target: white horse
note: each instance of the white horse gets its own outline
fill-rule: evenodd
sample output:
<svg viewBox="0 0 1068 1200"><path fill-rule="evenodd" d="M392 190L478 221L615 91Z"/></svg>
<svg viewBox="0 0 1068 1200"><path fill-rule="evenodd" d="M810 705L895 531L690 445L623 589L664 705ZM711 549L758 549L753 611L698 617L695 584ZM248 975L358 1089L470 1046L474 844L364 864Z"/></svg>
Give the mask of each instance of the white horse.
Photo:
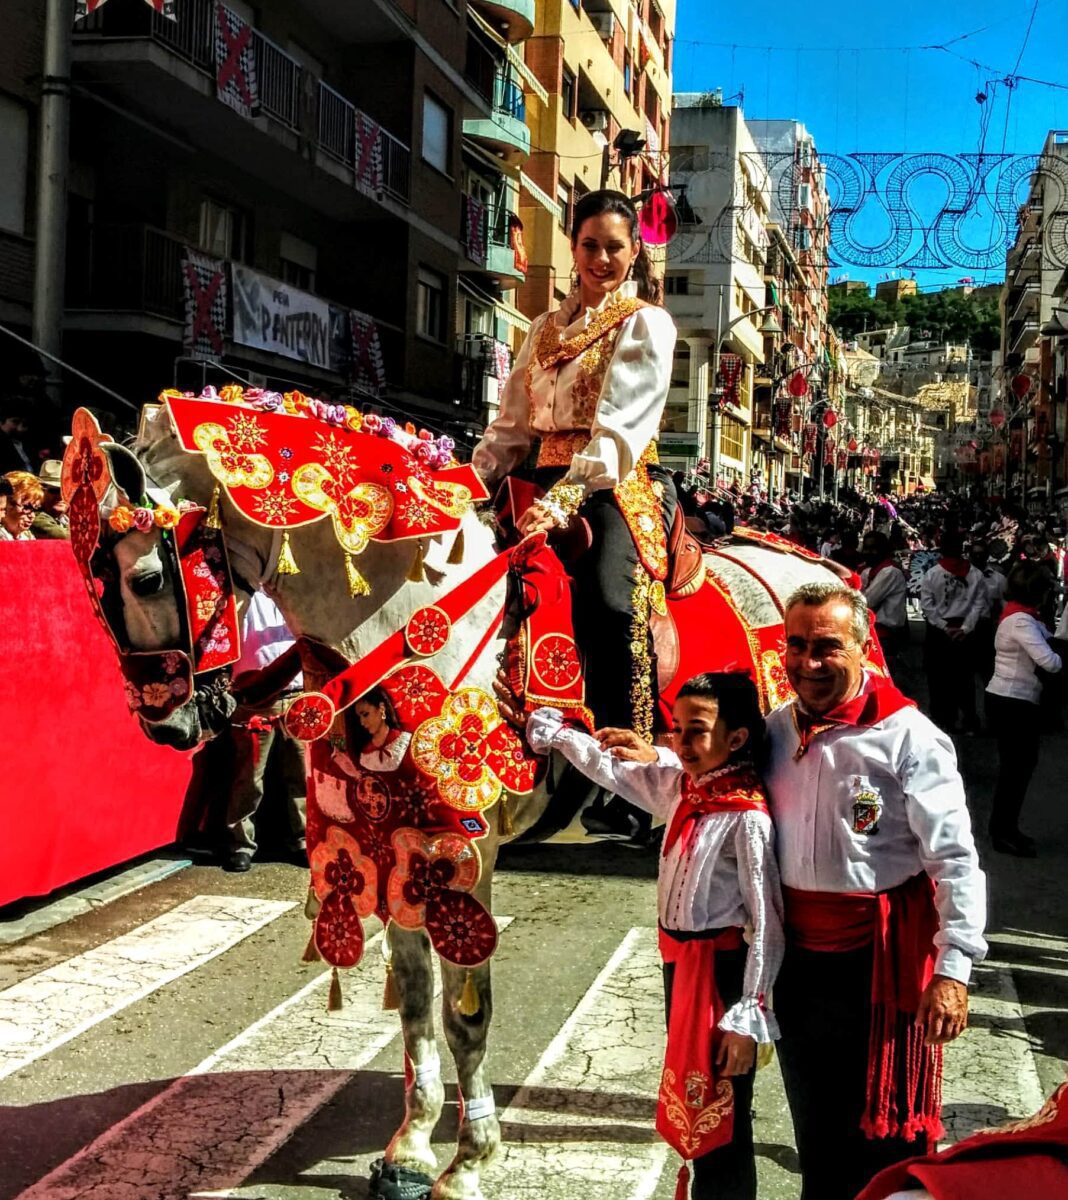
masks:
<svg viewBox="0 0 1068 1200"><path fill-rule="evenodd" d="M328 520L300 528L291 535L300 574L276 575L279 533L244 520L227 501L221 510L232 564L239 584L270 589L294 634L316 639L355 663L405 624L415 609L433 602L489 561L495 553L493 532L470 511L462 520L463 562L449 562L454 534L422 539L425 581L409 580L413 544L371 542L359 559L360 570L372 585L371 595L350 598L337 543ZM386 1149L386 1162L432 1175L438 1170L430 1139L445 1102L431 1001L434 993L431 945L425 931L406 931L391 922L387 930L406 1052L413 1068L406 1094L406 1117ZM500 1130L483 1066L492 1011L489 962L471 971L480 1004L476 1016L462 1016L459 1000L468 972L442 960L443 999L440 1017L465 1104L455 1156L433 1184L433 1200L480 1200L480 1174L499 1146ZM134 649L152 650L176 644L180 627L175 594L156 541L158 534L128 533L117 541L115 555L128 637ZM754 626L781 624L781 599L801 581L831 576L828 567L752 543L743 548L748 567L732 566L731 588L739 608L752 612ZM181 450L164 407L147 425L135 451L151 483L175 501L186 498L206 506L215 487L204 458ZM468 656L503 606L506 582L500 581L454 625L454 635L432 662L447 686L467 664ZM157 740L188 747L210 734L200 705L193 702L145 732ZM467 670L465 684L492 692L504 643L498 630ZM515 837L530 829L545 810L548 797L544 786L528 795L505 796ZM479 844L483 873L473 895L491 912L491 887L501 833L494 821ZM706 627L702 669L717 669L717 645Z"/></svg>

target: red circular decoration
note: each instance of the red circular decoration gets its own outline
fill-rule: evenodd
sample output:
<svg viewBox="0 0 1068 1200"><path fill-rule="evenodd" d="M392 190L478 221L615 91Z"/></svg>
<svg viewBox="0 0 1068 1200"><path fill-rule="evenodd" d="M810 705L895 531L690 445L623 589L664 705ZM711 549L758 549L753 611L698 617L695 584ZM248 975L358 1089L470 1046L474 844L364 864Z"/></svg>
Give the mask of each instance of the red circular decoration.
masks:
<svg viewBox="0 0 1068 1200"><path fill-rule="evenodd" d="M314 934L316 947L324 961L333 966L352 969L362 959L364 944L364 934L362 922L348 896L335 890L323 900L315 921Z"/></svg>
<svg viewBox="0 0 1068 1200"><path fill-rule="evenodd" d="M1020 400L1030 392L1032 385L1032 381L1031 377L1025 374L1017 374L1012 380L1010 385L1012 393Z"/></svg>
<svg viewBox="0 0 1068 1200"><path fill-rule="evenodd" d="M440 651L447 643L451 634L451 620L443 610L435 606L424 606L412 614L405 627L405 638L412 652L423 657L430 656Z"/></svg>
<svg viewBox="0 0 1068 1200"><path fill-rule="evenodd" d="M326 735L330 728L336 715L335 705L325 694L317 692L309 692L298 696L288 707L283 718L284 727L292 738L302 741L314 741Z"/></svg>
<svg viewBox="0 0 1068 1200"><path fill-rule="evenodd" d="M832 409L827 409L824 413L822 420L825 427L829 429L834 427L838 422L838 414Z"/></svg>
<svg viewBox="0 0 1068 1200"><path fill-rule="evenodd" d="M787 387L789 394L795 397L800 397L806 395L809 389L808 381L801 373L794 373L790 378Z"/></svg>
<svg viewBox="0 0 1068 1200"><path fill-rule="evenodd" d="M851 453L855 453L858 449L858 443L855 438L851 438L848 443L848 449Z"/></svg>
<svg viewBox="0 0 1068 1200"><path fill-rule="evenodd" d="M581 666L574 640L565 635L553 633L544 636L535 646L531 656L531 664L539 685L556 692L563 691L575 684L581 673Z"/></svg>
<svg viewBox="0 0 1068 1200"><path fill-rule="evenodd" d="M472 968L479 965L492 957L497 943L497 927L492 917L478 900L469 894L451 889L443 889L436 897L427 901L425 925L433 947L442 958L457 966Z"/></svg>
<svg viewBox="0 0 1068 1200"><path fill-rule="evenodd" d="M989 420L992 427L996 430L1001 428L1005 421L1005 413L999 409L992 409L989 414Z"/></svg>

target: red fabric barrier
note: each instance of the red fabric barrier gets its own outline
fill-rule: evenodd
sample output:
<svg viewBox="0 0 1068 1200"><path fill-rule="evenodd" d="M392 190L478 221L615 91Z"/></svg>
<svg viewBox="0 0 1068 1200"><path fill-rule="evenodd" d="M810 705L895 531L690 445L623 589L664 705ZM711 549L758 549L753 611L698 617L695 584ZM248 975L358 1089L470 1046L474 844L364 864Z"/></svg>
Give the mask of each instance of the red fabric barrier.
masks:
<svg viewBox="0 0 1068 1200"><path fill-rule="evenodd" d="M174 841L192 766L191 756L152 744L128 711L114 648L94 616L68 543L42 541L31 543L0 542L0 724L3 750L0 772L0 905L48 892Z"/></svg>

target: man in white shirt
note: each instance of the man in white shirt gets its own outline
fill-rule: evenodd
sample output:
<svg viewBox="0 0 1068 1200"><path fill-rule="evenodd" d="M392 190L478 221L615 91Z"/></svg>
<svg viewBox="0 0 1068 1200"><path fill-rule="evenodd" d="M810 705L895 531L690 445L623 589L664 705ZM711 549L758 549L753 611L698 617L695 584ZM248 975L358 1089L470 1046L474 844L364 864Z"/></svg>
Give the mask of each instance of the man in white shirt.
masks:
<svg viewBox="0 0 1068 1200"><path fill-rule="evenodd" d="M873 530L865 534L862 546L863 561L867 564L861 575L862 590L875 620L876 631L889 667L894 672L896 660L908 645L907 584L904 574L893 558L889 538L881 531Z"/></svg>
<svg viewBox="0 0 1068 1200"><path fill-rule="evenodd" d="M887 680L864 669L869 644L868 608L861 594L832 582L803 586L786 600L786 672L799 698L768 718L770 756L764 772L775 826L784 897L787 950L774 999L781 1026L780 1061L795 1128L806 1200L850 1200L882 1167L924 1151L939 1136L941 1046L959 1035L967 1024L967 984L972 963L984 956L985 892L952 743Z"/></svg>
<svg viewBox="0 0 1068 1200"><path fill-rule="evenodd" d="M975 657L975 628L988 608L988 596L982 573L963 557L963 538L957 531L947 531L942 535L940 560L926 572L921 582L920 603L927 624L924 651L932 718L947 734L956 731L959 712L965 733L976 733L979 728L976 706L974 671Z"/></svg>

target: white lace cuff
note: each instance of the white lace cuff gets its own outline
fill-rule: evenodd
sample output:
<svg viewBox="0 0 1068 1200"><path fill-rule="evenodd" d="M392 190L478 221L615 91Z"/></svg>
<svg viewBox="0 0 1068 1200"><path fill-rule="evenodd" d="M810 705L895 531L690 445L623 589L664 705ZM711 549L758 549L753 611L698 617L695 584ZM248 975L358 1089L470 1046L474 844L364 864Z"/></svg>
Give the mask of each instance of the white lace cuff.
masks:
<svg viewBox="0 0 1068 1200"><path fill-rule="evenodd" d="M557 709L547 706L535 710L528 719L526 727L526 738L534 752L540 754L548 754L552 747L554 739L564 724L562 715Z"/></svg>
<svg viewBox="0 0 1068 1200"><path fill-rule="evenodd" d="M778 1023L772 1012L755 997L743 997L727 1011L721 1019L718 1027L722 1030L753 1038L758 1044L770 1043L778 1039L780 1035Z"/></svg>

